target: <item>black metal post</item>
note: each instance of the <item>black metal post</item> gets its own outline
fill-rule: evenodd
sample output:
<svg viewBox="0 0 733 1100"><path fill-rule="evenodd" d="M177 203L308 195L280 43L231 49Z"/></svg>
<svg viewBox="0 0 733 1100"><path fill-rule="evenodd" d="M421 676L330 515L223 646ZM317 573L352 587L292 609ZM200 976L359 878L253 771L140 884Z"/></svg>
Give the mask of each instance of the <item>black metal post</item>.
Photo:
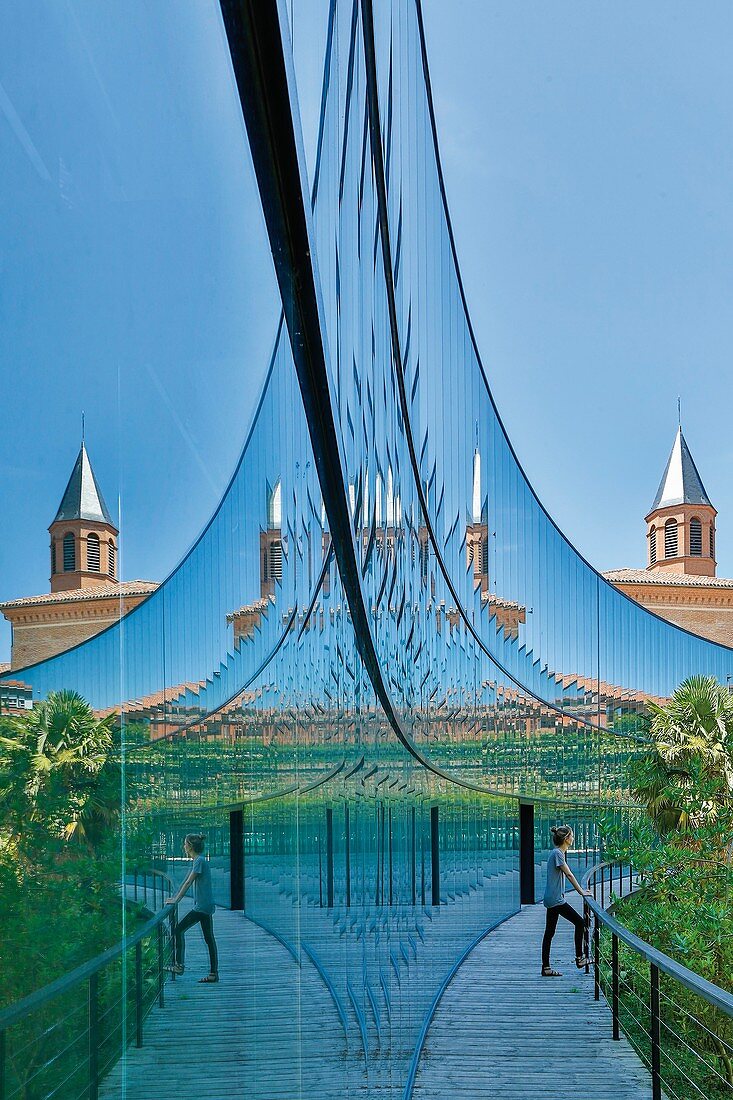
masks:
<svg viewBox="0 0 733 1100"><path fill-rule="evenodd" d="M134 884L134 900L137 901L138 899L138 869L137 866L134 870L134 874L133 878Z"/></svg>
<svg viewBox="0 0 733 1100"><path fill-rule="evenodd" d="M162 923L159 923L156 930L157 936L157 951L158 973L158 999L160 1008L164 1007L164 971L163 948L163 932Z"/></svg>
<svg viewBox="0 0 733 1100"><path fill-rule="evenodd" d="M384 805L380 802L379 812L380 873L379 887L380 895L380 903L383 907L385 898L384 883L385 855L385 810Z"/></svg>
<svg viewBox="0 0 733 1100"><path fill-rule="evenodd" d="M232 911L244 911L245 907L244 839L244 817L243 810L230 811L229 818L230 870L230 906Z"/></svg>
<svg viewBox="0 0 733 1100"><path fill-rule="evenodd" d="M319 834L318 841L318 853L319 875L319 906L323 908L323 881L322 858L322 850L321 837Z"/></svg>
<svg viewBox="0 0 733 1100"><path fill-rule="evenodd" d="M431 807L430 814L431 856L431 901L433 906L440 906L440 861L439 838L439 807L436 805Z"/></svg>
<svg viewBox="0 0 733 1100"><path fill-rule="evenodd" d="M411 903L413 907L416 905L416 813L414 805L410 810L411 846Z"/></svg>
<svg viewBox="0 0 733 1100"><path fill-rule="evenodd" d="M350 844L350 812L348 804L345 804L344 812L345 822L345 875L346 903L347 909L351 904L351 867Z"/></svg>
<svg viewBox="0 0 733 1100"><path fill-rule="evenodd" d="M596 914L594 925L594 1000L600 1000L600 921Z"/></svg>
<svg viewBox="0 0 733 1100"><path fill-rule="evenodd" d="M424 822L421 814L421 903L424 908L426 901L426 891L425 868L425 847L424 826Z"/></svg>
<svg viewBox="0 0 733 1100"><path fill-rule="evenodd" d="M388 820L387 824L388 830L388 859L389 881L389 905L393 906L393 843L392 820L392 809L390 805L388 812Z"/></svg>
<svg viewBox="0 0 733 1100"><path fill-rule="evenodd" d="M326 853L327 867L327 906L329 909L333 908L334 902L334 862L333 839L333 813L332 808L326 808L326 837L327 849Z"/></svg>
<svg viewBox="0 0 733 1100"><path fill-rule="evenodd" d="M135 1007L136 1029L136 1047L140 1048L143 1044L143 984L142 961L142 942L138 941L135 946Z"/></svg>
<svg viewBox="0 0 733 1100"><path fill-rule="evenodd" d="M662 1096L661 1081L660 1049L660 1006L659 971L656 965L650 963L650 1005L651 1027L651 1055L652 1077L652 1100L661 1100Z"/></svg>
<svg viewBox="0 0 733 1100"><path fill-rule="evenodd" d="M534 804L530 802L521 802L519 806L519 863L520 885L520 904L535 904L535 857L534 834Z"/></svg>
<svg viewBox="0 0 733 1100"><path fill-rule="evenodd" d="M601 867L601 907L605 909L605 867Z"/></svg>
<svg viewBox="0 0 733 1100"><path fill-rule="evenodd" d="M611 1007L611 1014L613 1017L613 1036L616 1040L620 1040L621 1036L619 1029L619 937L613 932L611 939L611 958L612 980Z"/></svg>
<svg viewBox="0 0 733 1100"><path fill-rule="evenodd" d="M88 1034L89 1100L98 1100L99 1074L98 1058L99 1054L99 1009L98 986L98 975L95 973L90 976L88 986Z"/></svg>
<svg viewBox="0 0 733 1100"><path fill-rule="evenodd" d="M178 913L178 907L176 904L171 911L169 919L171 943L171 962L178 962L176 951L175 942ZM171 981L176 982L176 976L175 969L171 970Z"/></svg>

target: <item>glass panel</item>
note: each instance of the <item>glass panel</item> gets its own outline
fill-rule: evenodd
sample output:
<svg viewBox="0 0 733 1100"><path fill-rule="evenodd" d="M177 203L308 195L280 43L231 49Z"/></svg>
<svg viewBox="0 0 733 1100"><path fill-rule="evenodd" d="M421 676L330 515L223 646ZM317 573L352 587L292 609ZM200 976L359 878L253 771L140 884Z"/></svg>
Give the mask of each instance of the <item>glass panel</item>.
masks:
<svg viewBox="0 0 733 1100"><path fill-rule="evenodd" d="M287 1096L402 1095L434 997L472 943L519 907L520 799L535 803L534 869L541 872L551 824L567 821L578 834L578 866L594 858L600 809L630 816L623 765L636 750L646 700L667 698L682 677L700 672L726 679L731 652L659 620L606 583L557 528L530 486L501 423L467 315L441 175L419 8L402 0L378 0L373 27L363 24L365 5L337 0L329 8L316 169L309 185L304 162L286 212L305 235L304 257L278 267L281 297L276 298L269 251L232 248L231 271L251 266L270 289L273 310L282 308L259 401L231 480L207 525L166 580L132 610L82 645L0 677L37 707L73 688L109 726L115 783L109 848L94 869L110 898L121 884L126 903L112 939L153 915L193 869L184 838L204 836L204 877L211 880L223 975L236 980L248 1096ZM182 125L189 159L224 156L220 224L247 238L236 211L254 210L261 245L266 235L259 204L276 208L281 193L258 178L242 125L224 35L208 9L193 5L180 24L154 5L140 9L138 30L174 137ZM88 74L73 95L91 112L100 160L88 169L90 228L126 241L128 201L151 175L160 213L167 209L171 176L156 170L161 142L136 142L137 122L151 107L119 96L121 134L107 101L90 91L100 78L125 82L103 42L85 43L66 8L55 14L66 34L52 37L69 73ZM135 1050L119 1058L133 1034L135 951L110 969L100 994L110 1027L103 1040L104 1073L130 1097L149 1085ZM147 361L147 348L126 323L150 306L131 290L157 257L154 238L130 254L124 248L103 299L126 320L115 329L120 352ZM213 137L200 114L211 71L221 79L213 98L230 125ZM11 1061L24 1042L40 1053L49 1019L31 1021L8 1038ZM85 992L49 1009L54 1024L85 1005ZM186 1008L171 992L169 1008L150 1007L151 1046L162 1014ZM75 535L63 536L64 571L76 570ZM209 967L204 946L189 932L188 960ZM664 557L678 555L676 520L664 534ZM100 544L87 536L87 568L100 570ZM137 57L130 29L115 22L131 59ZM223 319L212 294L209 339ZM326 362L319 387L306 371L316 360ZM68 1050L88 1040L73 1030L62 1032ZM277 241L271 248L279 264L293 241ZM206 384L209 347L202 352L198 384ZM232 354L244 360L252 350L242 336ZM91 142L74 152L82 164L93 158ZM43 96L26 99L57 103L50 78ZM288 85L292 117L297 125L297 88ZM292 82L291 41L286 31L282 41ZM115 576L115 543L108 543L108 572ZM113 185L120 164L133 177ZM28 1087L18 1076L8 1096ZM254 287L242 313L254 312ZM143 962L153 968L152 939Z"/></svg>

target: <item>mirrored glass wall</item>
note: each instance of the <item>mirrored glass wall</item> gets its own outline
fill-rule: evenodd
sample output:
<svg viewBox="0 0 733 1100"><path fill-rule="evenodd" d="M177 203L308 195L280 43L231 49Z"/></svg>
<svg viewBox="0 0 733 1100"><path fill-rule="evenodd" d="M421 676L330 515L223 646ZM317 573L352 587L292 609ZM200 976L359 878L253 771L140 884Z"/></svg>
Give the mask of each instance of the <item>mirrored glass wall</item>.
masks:
<svg viewBox="0 0 733 1100"><path fill-rule="evenodd" d="M731 651L675 628L627 600L584 561L546 513L524 475L491 397L491 364L481 364L467 313L443 186L419 2L333 0L329 8L319 134L312 181L299 161L312 281L318 304L312 319L327 377L322 392L306 392L295 360L297 288L285 299L263 391L230 484L208 525L167 581L118 624L60 656L14 672L40 702L52 691L71 688L119 725L126 835L120 846L122 882L137 890L152 869L183 881L182 839L188 832L205 832L218 904L246 914L236 927L246 961L242 997L268 996L278 974L298 1008L268 1045L265 1026L246 1067L251 1096L268 1096L273 1044L292 1095L345 1095L341 1086L403 1090L428 1009L443 981L471 942L519 908L520 799L533 805L538 867L550 822L561 818L575 824L581 861L597 852L599 817L610 807L623 816L625 762L644 736L640 719L647 699L665 699L685 676L704 672L724 681L732 670ZM293 133L300 127L288 21L279 38ZM225 3L218 62L240 76L231 30L231 9ZM329 410L337 440L327 456L307 402ZM338 466L340 492L323 491L324 456ZM258 168L243 129L238 153L251 180ZM358 572L344 583L339 565L349 551ZM135 835L134 858L124 846Z"/></svg>

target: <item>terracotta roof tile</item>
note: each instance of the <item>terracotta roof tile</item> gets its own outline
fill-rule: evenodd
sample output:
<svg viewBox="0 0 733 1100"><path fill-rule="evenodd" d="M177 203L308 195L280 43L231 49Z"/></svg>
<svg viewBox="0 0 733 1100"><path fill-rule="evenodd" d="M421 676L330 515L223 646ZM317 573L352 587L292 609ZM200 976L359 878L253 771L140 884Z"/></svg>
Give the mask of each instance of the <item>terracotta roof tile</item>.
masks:
<svg viewBox="0 0 733 1100"><path fill-rule="evenodd" d="M625 568L608 571L602 574L605 579L613 584L624 583L637 583L662 586L683 586L707 588L733 588L733 578L722 578L701 576L681 573L665 570L653 570Z"/></svg>
<svg viewBox="0 0 733 1100"><path fill-rule="evenodd" d="M57 604L71 602L82 602L121 596L149 595L157 589L158 582L139 580L131 580L118 583L109 583L81 589L37 595L4 602L0 606L0 611L11 609L38 605Z"/></svg>

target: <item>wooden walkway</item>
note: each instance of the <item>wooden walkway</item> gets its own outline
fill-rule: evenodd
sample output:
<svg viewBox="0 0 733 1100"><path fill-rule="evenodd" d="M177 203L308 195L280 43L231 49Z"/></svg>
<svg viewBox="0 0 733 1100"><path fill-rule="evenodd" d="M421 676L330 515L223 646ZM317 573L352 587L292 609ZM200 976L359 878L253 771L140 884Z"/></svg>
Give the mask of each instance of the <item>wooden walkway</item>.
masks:
<svg viewBox="0 0 733 1100"><path fill-rule="evenodd" d="M168 1092L178 1100L219 1100L228 1095L253 1100L337 1100L345 1096L402 1100L408 1070L429 1002L467 941L506 911L516 888L516 872L510 869L480 881L461 882L457 876L439 908L399 907L353 911L323 908L312 899L297 904L287 877L273 874L272 881L251 875L248 884L269 924L278 926L283 940L239 914L218 909L215 920L223 980L217 985L199 985L197 979L208 971L208 958L199 928L187 933L186 975L165 987L166 1007L154 1007L145 1023L143 1049L130 1048L101 1084L99 1100L150 1100ZM541 979L539 957L545 910L541 905L527 907L488 935L465 960L448 987L430 1026L418 1068L414 1100L561 1100L573 1093L585 1100L646 1100L652 1095L648 1074L626 1041L612 1042L610 1014L604 1001L593 1001L593 979L574 968L572 928L561 921L552 960L566 975L560 979Z"/></svg>
<svg viewBox="0 0 733 1100"><path fill-rule="evenodd" d="M221 1100L225 1097L266 1097L270 1100L292 1100L303 1095L335 1100L341 1096L342 1068L346 1054L344 1033L329 992L313 966L304 958L301 967L277 940L243 918L242 914L219 910L215 918L215 931L222 965L219 985L199 985L197 979L208 972L208 957L199 928L187 935L186 974L165 987L166 1006L153 1009L145 1024L145 1044L142 1049L129 1048L100 1087L99 1100L152 1100L157 1097L171 1097L175 1100Z"/></svg>
<svg viewBox="0 0 733 1100"><path fill-rule="evenodd" d="M612 1041L610 1013L605 1001L594 1002L593 977L575 969L572 927L561 919L553 944L553 965L564 973L562 978L550 979L540 977L540 946L544 925L544 906L527 906L484 939L460 968L442 998L427 1035L414 1090L415 1100L531 1100L560 1100L574 1096L582 1100L646 1100L651 1097L650 1076L626 1040Z"/></svg>

